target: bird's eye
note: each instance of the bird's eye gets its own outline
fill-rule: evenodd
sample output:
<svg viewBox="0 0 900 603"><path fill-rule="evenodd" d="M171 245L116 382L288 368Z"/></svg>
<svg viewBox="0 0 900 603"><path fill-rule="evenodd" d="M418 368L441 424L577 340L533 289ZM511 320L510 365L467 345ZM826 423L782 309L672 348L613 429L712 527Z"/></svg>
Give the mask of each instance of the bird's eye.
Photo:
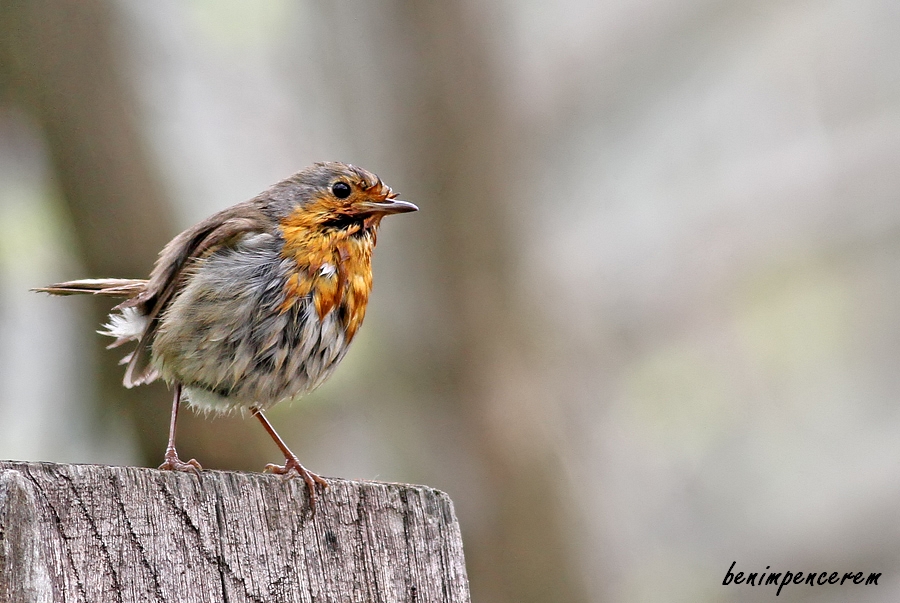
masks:
<svg viewBox="0 0 900 603"><path fill-rule="evenodd" d="M338 181L332 187L332 193L339 199L345 199L350 196L351 192L351 187L347 183Z"/></svg>

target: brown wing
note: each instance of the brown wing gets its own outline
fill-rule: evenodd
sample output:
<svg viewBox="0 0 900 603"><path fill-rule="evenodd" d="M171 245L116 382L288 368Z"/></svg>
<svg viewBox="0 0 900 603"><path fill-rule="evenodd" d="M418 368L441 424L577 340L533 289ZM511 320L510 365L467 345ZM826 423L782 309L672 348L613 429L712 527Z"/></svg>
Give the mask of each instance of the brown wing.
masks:
<svg viewBox="0 0 900 603"><path fill-rule="evenodd" d="M235 243L248 233L270 231L273 223L260 209L259 205L251 201L236 205L220 212L176 236L161 252L143 292L119 305L117 309L132 307L136 308L149 319L134 352L129 359L124 379L125 387L131 387L155 380L159 376L150 363L151 346L163 312L183 285L186 267L193 261Z"/></svg>

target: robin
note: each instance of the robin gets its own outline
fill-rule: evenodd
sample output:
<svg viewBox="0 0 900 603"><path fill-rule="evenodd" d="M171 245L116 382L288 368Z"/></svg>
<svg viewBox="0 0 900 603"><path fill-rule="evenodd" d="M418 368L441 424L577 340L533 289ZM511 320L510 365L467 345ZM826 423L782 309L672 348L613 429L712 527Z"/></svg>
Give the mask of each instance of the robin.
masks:
<svg viewBox="0 0 900 603"><path fill-rule="evenodd" d="M198 472L203 469L195 459L180 461L175 446L175 431L182 394L192 408L222 413L244 408L260 421L286 458L285 465L268 464L264 470L290 476L296 473L306 482L311 513L315 513L315 485L327 486L326 480L304 468L262 413L281 401L298 399L323 383L338 366L363 321L372 284L371 259L380 222L385 215L417 211L417 206L402 200L374 174L350 164L319 162L280 182L254 198L221 211L176 236L162 251L148 279L85 279L55 284L34 290L59 295L86 293L127 299L113 308L103 334L115 338L110 348L136 341L136 348L121 361L127 365L123 383L128 388L161 379L174 386L168 444L160 470Z"/></svg>

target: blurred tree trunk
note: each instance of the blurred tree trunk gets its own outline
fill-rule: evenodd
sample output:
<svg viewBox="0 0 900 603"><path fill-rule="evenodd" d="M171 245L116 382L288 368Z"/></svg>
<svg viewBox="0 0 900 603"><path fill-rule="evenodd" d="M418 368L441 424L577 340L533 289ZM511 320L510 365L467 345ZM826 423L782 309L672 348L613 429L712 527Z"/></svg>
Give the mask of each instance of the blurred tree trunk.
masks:
<svg viewBox="0 0 900 603"><path fill-rule="evenodd" d="M445 352L427 369L438 373L449 372L456 399L448 401L474 435L477 453L486 466L486 485L496 490L482 499L491 501L485 533L465 533L474 600L515 603L556 601L562 603L585 600L579 587L580 569L569 556L575 551L564 540L565 517L556 492L565 487L554 470L554 456L548 442L534 441L528 454L522 454L506 423L521 423L517 416L533 410L503 390L505 376L523 371L529 335L521 331L527 323L513 291L517 266L513 259L517 247L514 215L516 186L512 166L519 158L520 131L503 99L498 57L492 56L488 30L478 16L478 7L459 2L401 2L394 4L395 39L406 39L410 56L417 57L415 84L420 109L399 120L399 140L423 142L423 147L408 146L407 163L411 178L423 178L436 216L429 221L438 255L431 269L443 284L451 332L457 332L455 341L438 341Z"/></svg>
<svg viewBox="0 0 900 603"><path fill-rule="evenodd" d="M389 71L375 76L382 89L369 95L368 82L346 81L350 65L330 65L339 102L358 99L348 114L366 115L374 98L390 98L389 145L378 136L379 124L353 122L346 130L373 155L385 154L385 161L404 174L403 194L424 206L416 221L420 247L406 250L427 273L418 275L438 289L432 301L440 318L417 326L419 340L412 349L391 351L392 367L408 370L408 381L432 390L435 384L447 384L444 414L449 413L462 425L462 433L447 454L483 465L471 468L471 475L486 477L476 487L486 489L467 502L481 517L477 528L461 515L473 600L496 602L573 602L586 600L575 548L566 539L567 518L562 502L565 497L551 442L524 424L535 419L527 397L540 395L533 392L518 396L537 380L528 365L531 333L524 331L529 323L514 294L516 238L516 186L511 175L525 131L504 104L499 58L491 52L490 35L478 11L487 9L457 1L431 3L395 0L361 8L358 4L326 9L327 33L353 27L346 16L361 24L346 36L363 38L362 46L343 54L349 59L374 53L373 63ZM461 509L467 507L465 488L452 494Z"/></svg>
<svg viewBox="0 0 900 603"><path fill-rule="evenodd" d="M114 3L103 0L83 0L75 3L46 0L10 0L0 3L0 76L6 96L30 114L42 130L58 188L74 222L74 230L87 274L65 277L146 277L162 246L175 234L173 211L166 199L162 183L140 131L136 101L123 77L115 33L119 27ZM125 351L99 351L108 341L97 336L100 412L118 411L132 415L146 464L159 464L164 450L170 399L161 383L128 390L122 386L122 369L115 362ZM209 430L186 413L180 427L180 441L211 441L202 434ZM205 452L187 444L183 453L198 455L210 466L221 465L217 456L224 447L212 445ZM216 424L217 437L229 437L224 431L250 432L239 418ZM97 300L93 305L97 325L104 321L111 305L108 300ZM95 424L104 424L101 415Z"/></svg>

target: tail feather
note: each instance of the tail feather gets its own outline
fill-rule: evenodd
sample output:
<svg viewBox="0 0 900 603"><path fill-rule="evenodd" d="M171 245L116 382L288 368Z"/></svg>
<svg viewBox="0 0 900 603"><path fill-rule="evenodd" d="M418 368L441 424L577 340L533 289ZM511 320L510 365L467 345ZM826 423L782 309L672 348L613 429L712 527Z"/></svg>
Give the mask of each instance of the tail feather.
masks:
<svg viewBox="0 0 900 603"><path fill-rule="evenodd" d="M136 385L152 382L159 377L159 371L149 363L149 339L147 335L152 319L132 301L126 301L114 307L109 317L109 321L99 333L103 335L112 337L116 340L107 347L114 348L129 342L138 342L137 349L126 355L119 364L128 364L123 384L130 388ZM83 279L54 284L44 287L31 289L32 291L58 295L88 294L124 298L134 300L147 290L148 281L141 279Z"/></svg>
<svg viewBox="0 0 900 603"><path fill-rule="evenodd" d="M133 298L145 290L148 281L143 279L82 279L54 284L44 287L31 289L31 291L48 293L54 295L89 294L125 298Z"/></svg>

